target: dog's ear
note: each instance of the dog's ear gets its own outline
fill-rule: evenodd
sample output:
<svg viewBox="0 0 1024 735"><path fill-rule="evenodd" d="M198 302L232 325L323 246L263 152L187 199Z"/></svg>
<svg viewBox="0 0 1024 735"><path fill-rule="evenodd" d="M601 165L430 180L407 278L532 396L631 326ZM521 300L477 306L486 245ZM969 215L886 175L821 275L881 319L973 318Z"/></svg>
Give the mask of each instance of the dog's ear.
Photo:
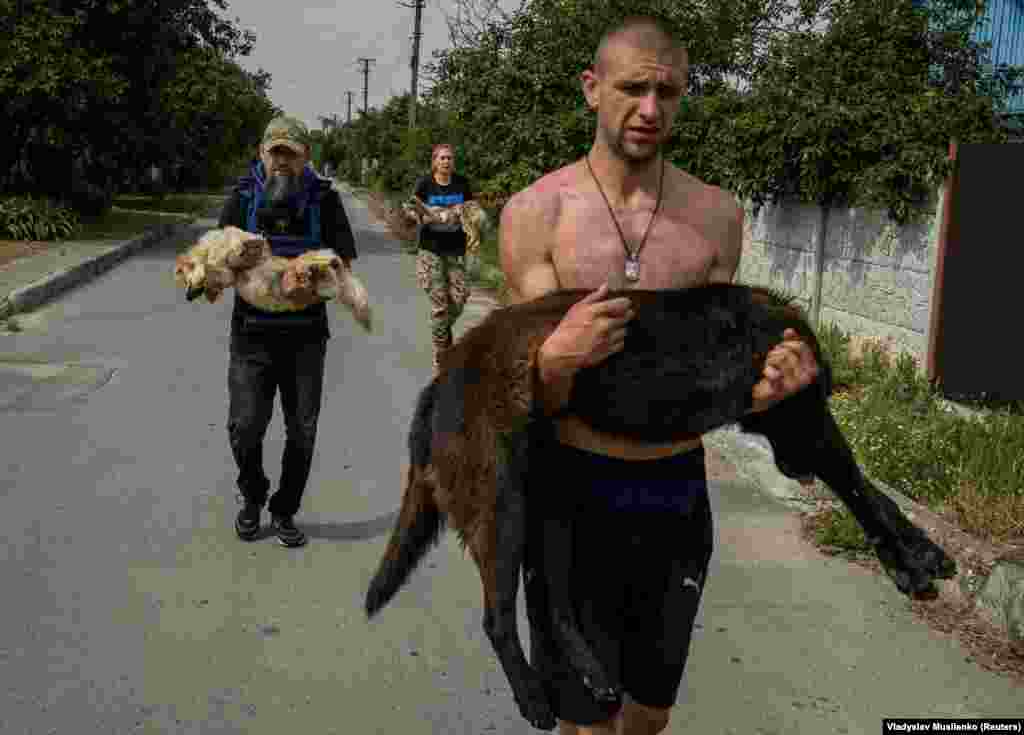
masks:
<svg viewBox="0 0 1024 735"><path fill-rule="evenodd" d="M176 281L179 286L185 286L187 275L192 268L191 260L188 256L180 255L176 258L174 274Z"/></svg>

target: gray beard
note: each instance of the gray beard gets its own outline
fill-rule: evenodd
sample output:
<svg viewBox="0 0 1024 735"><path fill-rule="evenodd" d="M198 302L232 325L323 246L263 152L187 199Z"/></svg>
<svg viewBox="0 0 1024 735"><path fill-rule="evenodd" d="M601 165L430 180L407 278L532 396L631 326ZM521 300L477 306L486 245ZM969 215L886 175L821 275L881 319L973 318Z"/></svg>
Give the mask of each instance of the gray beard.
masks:
<svg viewBox="0 0 1024 735"><path fill-rule="evenodd" d="M302 177L288 175L286 176L276 175L267 177L264 193L266 206L277 208L287 206L301 193L302 185Z"/></svg>

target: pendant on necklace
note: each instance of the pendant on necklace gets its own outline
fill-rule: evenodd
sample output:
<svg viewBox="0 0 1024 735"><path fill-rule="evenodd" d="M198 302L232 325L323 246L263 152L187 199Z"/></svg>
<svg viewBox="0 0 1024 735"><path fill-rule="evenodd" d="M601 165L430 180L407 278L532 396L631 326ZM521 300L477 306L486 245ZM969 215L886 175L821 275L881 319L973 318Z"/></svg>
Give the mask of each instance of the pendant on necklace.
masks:
<svg viewBox="0 0 1024 735"><path fill-rule="evenodd" d="M640 263L638 255L628 254L625 261L625 277L630 281L635 282L639 280L640 276Z"/></svg>

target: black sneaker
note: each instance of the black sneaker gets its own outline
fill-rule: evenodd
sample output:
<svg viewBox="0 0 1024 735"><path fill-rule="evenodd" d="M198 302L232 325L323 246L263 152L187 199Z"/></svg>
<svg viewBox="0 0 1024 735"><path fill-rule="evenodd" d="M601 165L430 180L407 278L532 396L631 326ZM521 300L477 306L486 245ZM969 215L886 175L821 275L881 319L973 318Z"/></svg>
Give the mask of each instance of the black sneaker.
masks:
<svg viewBox="0 0 1024 735"><path fill-rule="evenodd" d="M271 526L277 537L280 544L287 547L296 547L303 546L307 541L306 535L294 525L292 517L273 515Z"/></svg>
<svg viewBox="0 0 1024 735"><path fill-rule="evenodd" d="M262 507L260 504L245 502L243 507L238 513L235 520L235 527L236 533L241 540L248 541L254 539L259 532Z"/></svg>

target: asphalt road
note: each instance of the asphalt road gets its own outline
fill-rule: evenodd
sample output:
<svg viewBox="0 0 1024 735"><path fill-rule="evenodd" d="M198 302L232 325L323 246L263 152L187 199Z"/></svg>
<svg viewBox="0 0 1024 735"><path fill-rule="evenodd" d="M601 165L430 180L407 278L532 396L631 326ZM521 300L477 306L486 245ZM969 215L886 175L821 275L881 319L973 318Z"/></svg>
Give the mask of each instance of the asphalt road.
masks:
<svg viewBox="0 0 1024 735"><path fill-rule="evenodd" d="M19 733L434 733L475 735L527 732L481 627L480 587L475 569L449 534L379 619L368 625L361 611L362 596L382 549L402 492L406 429L416 393L431 371L426 298L413 284L413 263L356 202L347 198L361 253L355 264L375 304L376 334L366 337L344 312L332 315L324 401L312 475L298 522L312 538L303 550L282 549L269 536L247 545L233 537L234 471L226 436L228 299L223 304L187 303L172 284L172 257L189 242L183 238L149 250L35 313L19 317L24 333L0 335L0 611L0 734ZM821 555L798 540L793 512L739 480L730 467L716 461L712 468L718 544L677 713L668 732L798 735L878 733L884 716L1021 716L1024 691L968 662L956 643L917 624L889 581ZM278 476L284 434L279 407L269 430L265 456L272 483Z"/></svg>

